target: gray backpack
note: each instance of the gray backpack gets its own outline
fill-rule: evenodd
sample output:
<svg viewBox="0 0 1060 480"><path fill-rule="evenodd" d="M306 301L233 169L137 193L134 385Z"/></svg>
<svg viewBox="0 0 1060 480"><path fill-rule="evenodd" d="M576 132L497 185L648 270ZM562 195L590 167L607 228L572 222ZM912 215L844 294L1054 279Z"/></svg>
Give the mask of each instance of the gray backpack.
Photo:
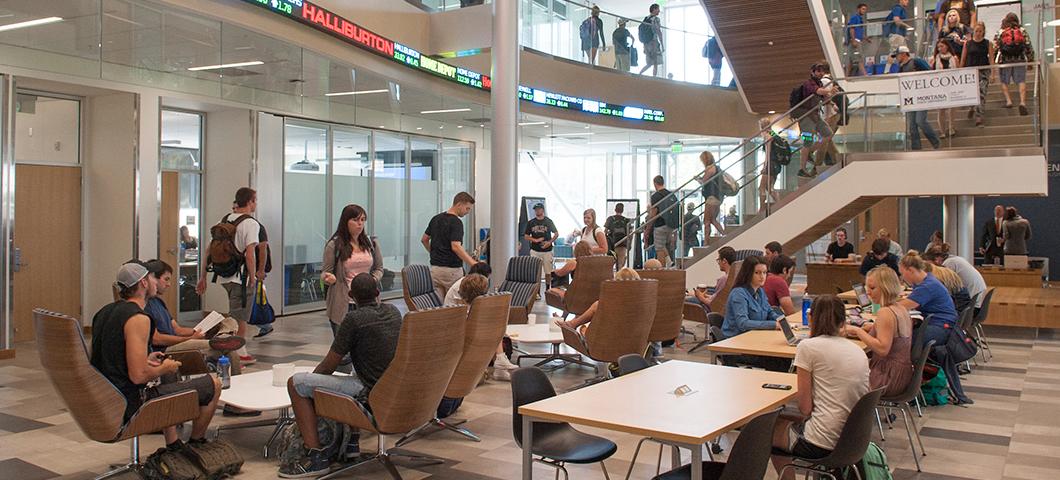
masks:
<svg viewBox="0 0 1060 480"><path fill-rule="evenodd" d="M333 459L337 458L345 448L349 429L343 427L334 420L322 418L318 418L317 428L319 441L324 451L326 458ZM295 464L305 455L305 448L300 430L296 424L292 423L282 428L277 441L279 462L281 466Z"/></svg>

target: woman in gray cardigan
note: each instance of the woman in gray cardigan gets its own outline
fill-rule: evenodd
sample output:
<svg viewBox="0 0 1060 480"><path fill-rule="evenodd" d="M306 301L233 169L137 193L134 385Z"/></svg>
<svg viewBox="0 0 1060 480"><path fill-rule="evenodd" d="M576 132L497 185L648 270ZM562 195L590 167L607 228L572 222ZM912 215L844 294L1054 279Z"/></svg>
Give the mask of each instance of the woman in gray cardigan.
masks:
<svg viewBox="0 0 1060 480"><path fill-rule="evenodd" d="M1031 238L1031 228L1029 221L1019 215L1015 207L1008 207L1005 214L1005 218L1002 224L1002 229L1004 240L1004 255L1028 255L1027 241Z"/></svg>
<svg viewBox="0 0 1060 480"><path fill-rule="evenodd" d="M349 296L350 280L359 273L370 273L378 282L383 276L383 266L380 249L375 239L369 238L365 231L366 211L359 205L351 204L344 207L335 233L324 247L321 278L329 287L326 295L327 315L334 334L339 327L353 302Z"/></svg>

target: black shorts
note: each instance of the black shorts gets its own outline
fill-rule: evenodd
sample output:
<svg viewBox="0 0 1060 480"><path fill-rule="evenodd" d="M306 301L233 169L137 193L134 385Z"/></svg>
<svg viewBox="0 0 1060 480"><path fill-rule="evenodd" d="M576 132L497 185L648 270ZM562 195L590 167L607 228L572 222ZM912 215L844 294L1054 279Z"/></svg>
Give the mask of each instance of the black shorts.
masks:
<svg viewBox="0 0 1060 480"><path fill-rule="evenodd" d="M806 440L803 436L804 423L792 423L788 433L789 437L788 442L790 448L784 449L796 457L806 459L820 459L826 457L833 452L827 449L822 448Z"/></svg>
<svg viewBox="0 0 1060 480"><path fill-rule="evenodd" d="M163 380L163 383L155 387L144 389L141 393L140 398L128 400L125 415L126 422L143 404L152 399L186 391L195 391L197 394L198 406L206 406L211 402L214 396L214 384L212 375L203 375L184 381L169 381Z"/></svg>

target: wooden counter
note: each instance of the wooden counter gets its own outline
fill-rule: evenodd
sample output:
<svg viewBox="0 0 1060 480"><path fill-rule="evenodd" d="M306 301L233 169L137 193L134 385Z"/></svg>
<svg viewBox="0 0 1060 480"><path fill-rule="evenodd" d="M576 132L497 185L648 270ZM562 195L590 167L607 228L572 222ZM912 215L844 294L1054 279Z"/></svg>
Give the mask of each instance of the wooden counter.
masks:
<svg viewBox="0 0 1060 480"><path fill-rule="evenodd" d="M1043 268L1019 269L1014 269L1002 267L978 266L976 268L984 278L985 282L988 287L1011 287L1034 288L1041 288L1042 282Z"/></svg>
<svg viewBox="0 0 1060 480"><path fill-rule="evenodd" d="M807 275L807 285L806 292L813 295L830 294L837 294L851 289L853 283L863 283L864 277L859 273L860 263L807 263L806 267Z"/></svg>
<svg viewBox="0 0 1060 480"><path fill-rule="evenodd" d="M985 323L989 325L1053 328L1060 328L1060 289L1052 288L1041 288L997 287L994 294L989 307L989 313Z"/></svg>

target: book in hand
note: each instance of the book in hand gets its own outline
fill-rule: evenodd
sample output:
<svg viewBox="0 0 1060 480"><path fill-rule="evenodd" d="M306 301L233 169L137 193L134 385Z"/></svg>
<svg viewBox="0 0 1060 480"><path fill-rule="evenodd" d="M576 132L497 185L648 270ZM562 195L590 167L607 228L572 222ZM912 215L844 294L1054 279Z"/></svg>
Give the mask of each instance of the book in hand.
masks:
<svg viewBox="0 0 1060 480"><path fill-rule="evenodd" d="M207 332L217 326L226 318L221 314L215 311L212 311L201 321L193 328L200 332Z"/></svg>

